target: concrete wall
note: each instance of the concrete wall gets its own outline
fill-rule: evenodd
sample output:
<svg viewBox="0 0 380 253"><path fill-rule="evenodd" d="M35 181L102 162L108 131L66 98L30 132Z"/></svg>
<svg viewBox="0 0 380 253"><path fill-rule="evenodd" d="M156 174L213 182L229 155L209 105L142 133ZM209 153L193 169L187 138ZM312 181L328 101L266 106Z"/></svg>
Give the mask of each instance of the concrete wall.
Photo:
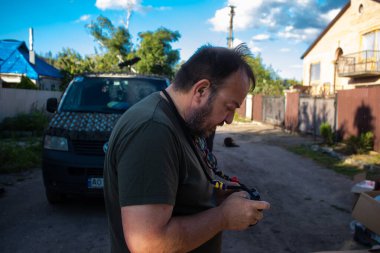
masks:
<svg viewBox="0 0 380 253"><path fill-rule="evenodd" d="M335 91L340 90L352 89L356 85L369 85L380 84L380 77L369 79L356 80L345 77L341 78L337 76L335 68L335 62L337 59L337 54L338 50L342 50L344 55L361 51L361 38L363 34L380 28L380 2L371 0L351 0L351 3L347 10L341 16L303 59L303 85L312 86L312 95L318 95L324 88L328 87L330 95ZM312 82L310 80L310 64L320 62L320 80ZM359 7L362 3L363 7L362 12L359 14Z"/></svg>
<svg viewBox="0 0 380 253"><path fill-rule="evenodd" d="M28 113L35 110L46 111L46 102L48 98L55 97L59 99L61 96L62 92L55 91L33 90L18 89L6 88L0 88L0 122L6 117L11 117L15 116L20 113Z"/></svg>

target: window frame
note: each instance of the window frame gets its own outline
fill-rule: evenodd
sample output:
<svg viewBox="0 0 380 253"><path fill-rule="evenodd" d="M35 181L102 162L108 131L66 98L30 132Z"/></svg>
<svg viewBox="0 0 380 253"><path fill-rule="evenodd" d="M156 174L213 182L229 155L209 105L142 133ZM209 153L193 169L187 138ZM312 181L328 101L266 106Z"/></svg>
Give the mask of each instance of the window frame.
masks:
<svg viewBox="0 0 380 253"><path fill-rule="evenodd" d="M319 83L321 79L321 63L319 60L318 62L314 62L310 63L309 74L309 80L310 84L319 84ZM313 70L313 67L315 67L318 66L318 75L314 77L315 74Z"/></svg>

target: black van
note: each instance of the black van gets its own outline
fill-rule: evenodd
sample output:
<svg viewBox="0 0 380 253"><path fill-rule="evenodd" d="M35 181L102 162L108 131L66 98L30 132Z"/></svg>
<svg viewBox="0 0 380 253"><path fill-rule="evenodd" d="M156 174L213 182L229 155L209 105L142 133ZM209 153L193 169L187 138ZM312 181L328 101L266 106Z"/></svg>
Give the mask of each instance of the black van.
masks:
<svg viewBox="0 0 380 253"><path fill-rule="evenodd" d="M47 102L47 111L55 113L44 135L42 164L43 178L48 201L53 204L61 201L68 195L74 194L89 195L103 195L103 168L105 153L108 147L108 140L113 127L124 111L151 93L165 89L169 84L168 79L160 77L125 74L86 74L74 78L64 93L59 104L56 98L50 98Z"/></svg>

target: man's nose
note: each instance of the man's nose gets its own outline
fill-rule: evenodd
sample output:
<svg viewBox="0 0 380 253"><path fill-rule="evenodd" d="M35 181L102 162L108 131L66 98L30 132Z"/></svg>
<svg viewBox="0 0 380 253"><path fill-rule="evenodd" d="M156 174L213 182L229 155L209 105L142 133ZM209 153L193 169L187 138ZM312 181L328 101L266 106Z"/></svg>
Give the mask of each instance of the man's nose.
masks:
<svg viewBox="0 0 380 253"><path fill-rule="evenodd" d="M234 114L236 112L232 112L228 113L224 121L228 124L231 124L233 122Z"/></svg>

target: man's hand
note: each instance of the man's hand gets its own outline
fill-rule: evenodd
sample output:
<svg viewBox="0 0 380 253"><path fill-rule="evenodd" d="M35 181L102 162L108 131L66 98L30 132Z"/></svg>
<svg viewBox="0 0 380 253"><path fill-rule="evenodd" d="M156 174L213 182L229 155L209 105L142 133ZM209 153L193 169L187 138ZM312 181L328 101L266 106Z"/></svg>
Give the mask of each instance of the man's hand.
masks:
<svg viewBox="0 0 380 253"><path fill-rule="evenodd" d="M121 208L124 236L130 252L187 252L192 250L204 243L221 231L226 229L231 230L243 230L256 223L263 218L263 212L258 210L269 209L269 203L262 201L257 201L249 200L249 193L244 191L233 193L223 201L221 205L193 215L185 216L172 217L173 206L161 204L127 206Z"/></svg>
<svg viewBox="0 0 380 253"><path fill-rule="evenodd" d="M223 219L223 223L224 229L229 230L241 230L245 229L251 225L255 224L263 218L263 214L262 210L270 209L270 203L263 201L254 201L249 199L249 193L244 191L239 191L241 192L236 192L230 195L218 208L220 208L222 213Z"/></svg>

